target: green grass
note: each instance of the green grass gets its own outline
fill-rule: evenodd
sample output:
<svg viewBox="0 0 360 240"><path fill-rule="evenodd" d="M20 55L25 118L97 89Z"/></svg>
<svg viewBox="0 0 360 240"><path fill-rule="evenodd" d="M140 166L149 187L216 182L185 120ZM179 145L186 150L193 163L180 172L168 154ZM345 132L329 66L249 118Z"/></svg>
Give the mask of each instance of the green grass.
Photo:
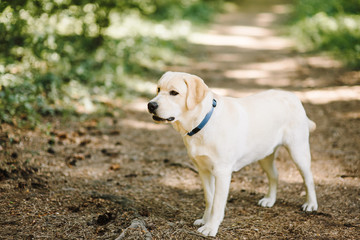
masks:
<svg viewBox="0 0 360 240"><path fill-rule="evenodd" d="M298 48L300 51L315 52L326 52L332 55L336 58L344 62L345 65L353 69L360 69L360 0L330 0L326 1L318 0L298 0L294 7L293 20L290 32L293 37L298 41Z"/></svg>

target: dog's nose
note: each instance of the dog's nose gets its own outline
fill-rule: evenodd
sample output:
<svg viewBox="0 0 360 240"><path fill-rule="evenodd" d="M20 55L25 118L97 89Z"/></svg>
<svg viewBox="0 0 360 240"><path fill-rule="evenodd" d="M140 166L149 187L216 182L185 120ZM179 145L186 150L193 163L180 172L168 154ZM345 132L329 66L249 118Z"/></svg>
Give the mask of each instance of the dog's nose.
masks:
<svg viewBox="0 0 360 240"><path fill-rule="evenodd" d="M154 113L155 115L155 111L158 107L158 104L155 102L149 102L148 105L148 109L150 113Z"/></svg>

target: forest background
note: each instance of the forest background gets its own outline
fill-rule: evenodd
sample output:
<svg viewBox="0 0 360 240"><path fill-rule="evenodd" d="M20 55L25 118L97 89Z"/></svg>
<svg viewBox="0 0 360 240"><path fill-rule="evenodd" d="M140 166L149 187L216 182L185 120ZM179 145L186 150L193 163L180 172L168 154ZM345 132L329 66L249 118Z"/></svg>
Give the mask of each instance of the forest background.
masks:
<svg viewBox="0 0 360 240"><path fill-rule="evenodd" d="M60 115L64 116L84 113L113 114L110 103L113 98L127 99L139 96L148 96L153 84L164 71L166 66L179 65L186 62L188 35L196 28L200 28L210 22L215 14L225 10L233 2L220 0L131 0L127 1L59 0L12 0L0 2L0 121L23 127L34 127L39 125L43 116ZM292 10L284 32L290 35L298 41L296 52L303 54L324 52L342 61L345 67L352 69L360 69L360 0L295 0L290 7Z"/></svg>

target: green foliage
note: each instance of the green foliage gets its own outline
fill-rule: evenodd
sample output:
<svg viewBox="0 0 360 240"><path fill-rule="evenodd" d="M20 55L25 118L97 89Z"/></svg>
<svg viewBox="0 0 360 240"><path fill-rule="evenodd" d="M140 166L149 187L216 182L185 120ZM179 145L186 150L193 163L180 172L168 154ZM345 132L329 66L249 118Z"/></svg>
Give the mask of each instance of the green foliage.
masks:
<svg viewBox="0 0 360 240"><path fill-rule="evenodd" d="M351 15L360 13L360 0L329 0L323 1L325 0L297 0L295 8L294 17L297 21L303 19L307 17L311 17L321 12L322 12L329 16L335 16L339 14L349 14Z"/></svg>
<svg viewBox="0 0 360 240"><path fill-rule="evenodd" d="M122 1L104 0L100 2L89 0L11 0L0 2L0 121L15 123L19 121L35 126L41 115L60 113L67 109L75 109L82 104L86 111L94 111L93 106L101 99L142 93L140 84L156 77L162 72L165 65L181 63L184 59L181 55L186 45L186 36L190 31L193 23L206 23L221 5L221 0L134 0Z"/></svg>
<svg viewBox="0 0 360 240"><path fill-rule="evenodd" d="M360 0L331 0L327 1L317 0L298 0L297 4L294 8L294 21L290 32L299 43L298 48L303 51L324 51L333 54L336 58L340 59L351 68L360 69Z"/></svg>

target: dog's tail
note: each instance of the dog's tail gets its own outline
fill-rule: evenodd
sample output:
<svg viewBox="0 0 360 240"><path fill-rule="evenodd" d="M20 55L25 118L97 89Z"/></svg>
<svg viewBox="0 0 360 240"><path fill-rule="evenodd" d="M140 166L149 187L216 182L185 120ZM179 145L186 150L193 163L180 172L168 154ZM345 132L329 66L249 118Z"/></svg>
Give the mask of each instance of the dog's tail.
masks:
<svg viewBox="0 0 360 240"><path fill-rule="evenodd" d="M309 119L308 120L309 131L312 132L316 129L316 123Z"/></svg>

